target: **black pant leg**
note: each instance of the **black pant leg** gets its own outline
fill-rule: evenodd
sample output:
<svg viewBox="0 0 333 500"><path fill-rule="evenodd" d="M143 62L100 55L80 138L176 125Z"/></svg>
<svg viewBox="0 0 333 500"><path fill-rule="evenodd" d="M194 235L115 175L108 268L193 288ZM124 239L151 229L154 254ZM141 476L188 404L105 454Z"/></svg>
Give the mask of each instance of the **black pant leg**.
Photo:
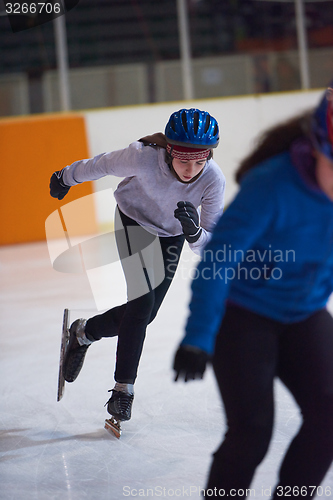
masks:
<svg viewBox="0 0 333 500"><path fill-rule="evenodd" d="M255 470L266 454L272 434L274 413L273 384L277 369L278 355L278 338L279 324L238 307L228 306L217 337L213 364L214 370L224 405L228 427L223 442L214 455L207 485L207 489L224 489L228 494L231 489L246 489L250 486Z"/></svg>
<svg viewBox="0 0 333 500"><path fill-rule="evenodd" d="M87 337L94 341L102 339L100 338L117 336L119 332L119 328L126 309L126 303L111 309L103 313L88 319L85 330ZM129 228L140 228L138 223L121 212L117 206L115 214L115 234L118 253L120 261L121 262L132 255L135 246L134 237L130 242ZM139 233L139 241L137 246L143 245L145 239L150 241L152 238L143 230ZM128 285L131 281L130 276L126 276L125 269L124 271L126 279L128 278ZM145 238L146 233L149 238Z"/></svg>
<svg viewBox="0 0 333 500"><path fill-rule="evenodd" d="M138 278L135 274L138 272L140 281L142 278L142 254L141 261L134 271L128 271L127 266L122 264L127 258L140 251L153 242L157 237L146 231L135 221L125 215L117 208L115 216L115 233L119 259L123 266L129 296L135 295L132 291L136 286ZM105 337L109 337L118 336L120 326L125 314L127 307L127 303L115 307L103 313L88 319L85 330L89 339L95 341ZM140 301L136 299L127 314L134 314L141 309L142 311L146 310L147 304L151 303L151 298L147 297L142 299L142 306L139 305ZM169 283L168 281L159 285L157 297L161 297L160 303L163 299L164 288L168 289ZM144 296L149 289L149 277L145 275L142 285L148 289L136 295ZM161 241L161 246L162 252L166 253L163 244ZM146 312L152 322L151 311ZM158 308L154 307L154 317ZM155 305L155 301L152 302L151 309ZM175 238L170 238L171 242ZM176 239L176 245L178 236Z"/></svg>
<svg viewBox="0 0 333 500"><path fill-rule="evenodd" d="M163 281L154 291L154 304L149 322L150 324L156 316L157 313L171 284L177 269L185 239L184 235L180 235L175 237L168 237L160 238L160 242L163 256L165 273L165 277Z"/></svg>
<svg viewBox="0 0 333 500"><path fill-rule="evenodd" d="M310 486L319 486L333 461L333 320L331 316L326 310L321 310L304 321L288 326L281 339L279 373L280 378L293 395L302 412L303 421L298 433L294 438L288 449L280 469L279 478L279 485L276 490L274 498L286 497L289 492L286 487L302 488L302 498L314 498L314 493Z"/></svg>
<svg viewBox="0 0 333 500"><path fill-rule="evenodd" d="M126 304L122 304L121 306L117 306L103 313L88 319L85 330L86 335L90 340L95 341L99 340L105 337L113 337L118 335L119 330L119 326L123 317L124 313L126 309Z"/></svg>
<svg viewBox="0 0 333 500"><path fill-rule="evenodd" d="M184 240L184 236L175 236L177 237L160 238L160 242L163 256L163 260L165 272L165 276L161 284L147 294L138 298L128 302L120 325L118 339L116 368L115 373L115 381L123 383L134 383L136 377L145 337L148 324L154 319L171 283L178 264Z"/></svg>
<svg viewBox="0 0 333 500"><path fill-rule="evenodd" d="M158 239L163 259L157 259L157 266L154 260L154 249L150 256L144 255L145 249L156 240L156 236L146 231L136 222L117 210L115 222L117 247L127 283L128 295L128 302L89 319L86 326L86 335L92 340L98 340L104 337L110 337L118 335L117 356L115 375L115 381L123 383L134 383L144 342L147 325L154 319L171 283L177 267L184 242L184 236L162 237ZM137 257L137 264L133 267L127 265L126 259L132 256ZM154 274L161 275L165 277L160 284L154 287Z"/></svg>

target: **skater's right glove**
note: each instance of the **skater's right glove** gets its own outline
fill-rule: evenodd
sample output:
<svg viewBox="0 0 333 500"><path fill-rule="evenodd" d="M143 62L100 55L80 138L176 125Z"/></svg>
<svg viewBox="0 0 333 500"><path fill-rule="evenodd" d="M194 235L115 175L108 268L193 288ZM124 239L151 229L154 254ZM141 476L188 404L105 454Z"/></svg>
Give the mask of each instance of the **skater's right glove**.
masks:
<svg viewBox="0 0 333 500"><path fill-rule="evenodd" d="M209 359L209 355L205 352L200 349L190 346L180 346L177 351L175 355L173 367L176 373L174 381L183 378L185 382L190 381L188 380L202 379L206 368L206 365Z"/></svg>
<svg viewBox="0 0 333 500"><path fill-rule="evenodd" d="M60 170L62 171L57 171L52 174L50 181L50 195L53 197L59 199L57 200L62 200L68 192L70 188L70 186L68 186L64 183L63 178L63 174L64 170Z"/></svg>

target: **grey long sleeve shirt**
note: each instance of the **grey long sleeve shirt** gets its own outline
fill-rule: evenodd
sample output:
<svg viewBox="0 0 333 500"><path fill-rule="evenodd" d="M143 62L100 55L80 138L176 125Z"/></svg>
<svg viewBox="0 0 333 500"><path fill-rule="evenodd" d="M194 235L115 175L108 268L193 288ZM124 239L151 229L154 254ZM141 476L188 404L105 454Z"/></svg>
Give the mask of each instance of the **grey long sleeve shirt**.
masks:
<svg viewBox="0 0 333 500"><path fill-rule="evenodd" d="M87 181L95 180L108 175L123 177L114 194L119 207L124 214L133 219L146 229L151 230L159 236L164 237L182 234L182 228L180 223L173 215L179 201L190 201L196 208L201 207L200 214L200 224L203 230L198 241L189 245L195 253L199 253L210 237L211 232L223 211L224 201L225 178L221 170L214 160L207 161L201 175L192 183L183 183L177 180L165 161L165 149L145 146L140 142L134 142L124 149L101 154L91 159L77 161L64 169L63 179L66 185L71 186Z"/></svg>

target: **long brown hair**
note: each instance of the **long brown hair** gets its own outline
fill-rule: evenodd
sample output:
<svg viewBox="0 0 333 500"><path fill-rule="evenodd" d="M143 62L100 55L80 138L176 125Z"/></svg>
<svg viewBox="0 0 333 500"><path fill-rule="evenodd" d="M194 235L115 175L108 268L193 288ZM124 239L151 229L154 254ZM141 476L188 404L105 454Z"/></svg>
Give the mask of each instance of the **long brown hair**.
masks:
<svg viewBox="0 0 333 500"><path fill-rule="evenodd" d="M254 149L249 155L242 160L235 174L235 180L239 184L244 174L265 160L289 149L294 140L301 137L310 137L310 126L313 109L277 125L267 130L260 136Z"/></svg>

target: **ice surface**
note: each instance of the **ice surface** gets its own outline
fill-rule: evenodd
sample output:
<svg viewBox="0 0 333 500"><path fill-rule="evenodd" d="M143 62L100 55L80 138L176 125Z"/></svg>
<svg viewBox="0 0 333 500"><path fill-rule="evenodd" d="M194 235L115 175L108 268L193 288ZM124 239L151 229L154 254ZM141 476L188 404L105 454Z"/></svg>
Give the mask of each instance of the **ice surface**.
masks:
<svg viewBox="0 0 333 500"><path fill-rule="evenodd" d="M132 420L123 424L123 435L119 441L103 428L107 412L103 406L109 397L107 390L112 389L116 339L104 339L90 347L82 372L76 382L67 384L62 402L56 402L58 366L63 309L68 306L73 318L93 316L95 305L87 276L58 273L52 269L45 243L0 247L1 311L0 389L1 393L0 470L0 500L46 500L55 499L64 500L142 498L200 498L199 489L204 487L212 453L219 443L225 430L224 417L213 375L209 369L203 381L185 384L172 382L171 361L185 322L189 297L189 278L194 261L191 253L186 247L178 274L156 319L149 327L136 385ZM277 382L276 395L278 402L275 431L269 452L258 470L252 487L256 497L268 496L275 483L278 465L287 445L300 423L298 411L288 392ZM114 305L122 302L124 288L121 275L115 272ZM322 485L333 487L333 467Z"/></svg>

